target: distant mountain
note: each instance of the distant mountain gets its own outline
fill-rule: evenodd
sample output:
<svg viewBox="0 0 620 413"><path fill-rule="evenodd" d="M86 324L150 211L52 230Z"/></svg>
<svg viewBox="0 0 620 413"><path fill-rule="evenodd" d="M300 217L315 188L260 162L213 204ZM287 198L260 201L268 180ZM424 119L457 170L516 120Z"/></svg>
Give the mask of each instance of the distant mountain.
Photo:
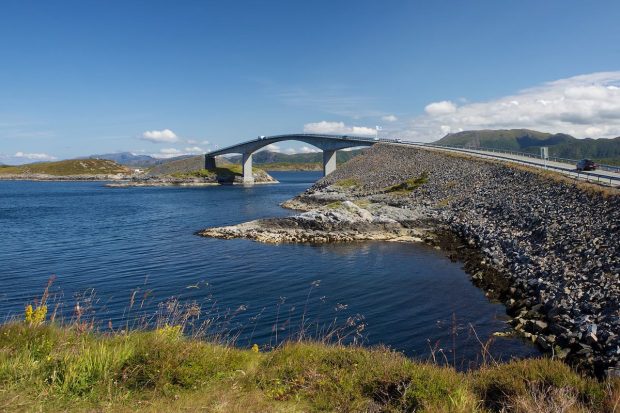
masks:
<svg viewBox="0 0 620 413"><path fill-rule="evenodd" d="M128 152L120 152L118 153L113 153L97 155L92 155L87 158L92 159L105 159L114 161L120 164L130 166L147 167L161 163L165 160L152 157L148 155L138 155Z"/></svg>
<svg viewBox="0 0 620 413"><path fill-rule="evenodd" d="M253 163L258 165L262 164L285 163L321 163L323 158L322 152L290 154L286 154L278 152L274 152L265 150L253 154ZM363 149L347 151L337 151L337 162L341 163L347 161L357 155L360 154ZM232 163L241 164L241 156L237 155L229 157L228 158Z"/></svg>
<svg viewBox="0 0 620 413"><path fill-rule="evenodd" d="M549 156L556 157L574 159L590 158L602 163L620 164L620 137L609 139L593 139L589 138L579 139L567 134L553 134L524 129L512 129L510 130L477 130L460 132L447 135L435 143L443 145L451 145L466 148L489 148L518 151L539 154L540 147L549 146Z"/></svg>
<svg viewBox="0 0 620 413"><path fill-rule="evenodd" d="M3 166L0 170L0 174L44 174L60 176L79 175L106 175L122 173L130 173L130 169L115 162L110 160L98 159L73 159L54 162L40 162L15 166Z"/></svg>

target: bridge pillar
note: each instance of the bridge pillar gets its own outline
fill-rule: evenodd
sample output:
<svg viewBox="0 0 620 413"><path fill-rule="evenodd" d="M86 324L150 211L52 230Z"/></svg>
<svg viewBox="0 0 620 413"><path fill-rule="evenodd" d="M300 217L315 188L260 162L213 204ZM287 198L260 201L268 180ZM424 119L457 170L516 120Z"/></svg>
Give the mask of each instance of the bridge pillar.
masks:
<svg viewBox="0 0 620 413"><path fill-rule="evenodd" d="M204 169L211 170L217 169L216 168L216 162L215 157L205 155L204 164Z"/></svg>
<svg viewBox="0 0 620 413"><path fill-rule="evenodd" d="M254 184L254 179L252 171L252 152L246 152L242 154L243 184Z"/></svg>
<svg viewBox="0 0 620 413"><path fill-rule="evenodd" d="M326 176L336 170L336 150L324 150L323 153L323 172L324 176Z"/></svg>

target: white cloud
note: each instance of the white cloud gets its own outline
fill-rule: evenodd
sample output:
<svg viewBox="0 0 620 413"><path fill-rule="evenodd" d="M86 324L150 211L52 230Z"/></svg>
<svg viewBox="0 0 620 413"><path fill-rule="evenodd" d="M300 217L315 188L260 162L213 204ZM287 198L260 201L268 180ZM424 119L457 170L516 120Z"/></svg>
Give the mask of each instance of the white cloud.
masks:
<svg viewBox="0 0 620 413"><path fill-rule="evenodd" d="M394 122L398 120L398 118L394 115L386 115L381 117L382 120L388 122Z"/></svg>
<svg viewBox="0 0 620 413"><path fill-rule="evenodd" d="M198 141L191 139L187 139L186 142L187 144L194 145L198 144Z"/></svg>
<svg viewBox="0 0 620 413"><path fill-rule="evenodd" d="M24 159L41 161L48 160L53 160L57 159L56 157L43 153L25 153L20 151L15 153L14 158L19 158Z"/></svg>
<svg viewBox="0 0 620 413"><path fill-rule="evenodd" d="M520 91L513 95L485 102L470 102L457 106L450 101L434 102L425 107L426 114L414 118L407 129L399 132L410 139L428 141L437 139L450 132L454 133L463 130L524 128L553 133L566 133L577 137L608 138L620 136L620 71L587 74L554 81Z"/></svg>
<svg viewBox="0 0 620 413"><path fill-rule="evenodd" d="M308 123L304 125L304 132L308 133L327 134L341 134L364 135L375 135L376 129L362 126L348 126L341 122L320 121L315 123Z"/></svg>
<svg viewBox="0 0 620 413"><path fill-rule="evenodd" d="M299 153L312 153L321 152L321 150L315 147L306 146L302 146L299 150L298 154Z"/></svg>
<svg viewBox="0 0 620 413"><path fill-rule="evenodd" d="M151 153L150 156L161 159L164 158L170 158L183 155L188 155L188 153L187 153L175 148L164 148L159 151L160 152L155 153Z"/></svg>
<svg viewBox="0 0 620 413"><path fill-rule="evenodd" d="M192 146L194 147L186 147L185 150L186 152L191 153L196 153L201 154L205 152L203 149L197 146Z"/></svg>
<svg viewBox="0 0 620 413"><path fill-rule="evenodd" d="M456 105L450 101L441 101L439 102L435 102L430 104L425 107L425 112L430 115L433 116L452 113L456 111Z"/></svg>
<svg viewBox="0 0 620 413"><path fill-rule="evenodd" d="M170 143L177 142L179 139L173 131L169 129L162 129L164 130L159 130L145 131L142 135L142 139L153 142L158 143Z"/></svg>
<svg viewBox="0 0 620 413"><path fill-rule="evenodd" d="M282 150L282 149L279 145L273 144L269 144L262 148L261 150L264 150L274 152L281 152Z"/></svg>

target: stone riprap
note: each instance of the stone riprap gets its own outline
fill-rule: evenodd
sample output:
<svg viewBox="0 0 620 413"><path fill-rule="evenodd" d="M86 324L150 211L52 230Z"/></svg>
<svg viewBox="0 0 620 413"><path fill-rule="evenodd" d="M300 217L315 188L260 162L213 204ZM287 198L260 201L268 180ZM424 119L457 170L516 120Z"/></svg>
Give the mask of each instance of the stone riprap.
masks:
<svg viewBox="0 0 620 413"><path fill-rule="evenodd" d="M474 281L495 293L506 304L516 330L551 353L601 374L617 375L620 371L620 196L611 189L606 193L585 189L581 186L548 174L488 161L452 155L428 149L379 144L346 164L285 205L306 212L291 218L257 221L233 227L208 229L201 233L206 236L245 237L267 242L300 241L316 242L310 234L318 232L326 241L366 239L420 239L437 243L437 234L447 231L458 236L464 247L474 249L477 253L464 258ZM297 235L276 240L270 234L285 233L294 229ZM366 212L357 211L351 204ZM392 234L374 238L378 234Z"/></svg>

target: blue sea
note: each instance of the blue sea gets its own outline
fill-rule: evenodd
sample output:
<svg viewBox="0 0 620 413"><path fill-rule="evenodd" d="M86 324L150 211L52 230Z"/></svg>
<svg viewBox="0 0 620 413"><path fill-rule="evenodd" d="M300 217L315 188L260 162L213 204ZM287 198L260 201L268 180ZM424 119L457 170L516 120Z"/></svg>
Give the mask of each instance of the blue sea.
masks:
<svg viewBox="0 0 620 413"><path fill-rule="evenodd" d="M253 219L289 215L279 204L307 188L321 176L314 172L272 172L281 184L252 186L217 186L194 188L106 188L101 182L48 182L0 181L0 228L2 235L0 250L0 319L21 318L25 305L40 299L49 280L53 277L48 301L49 313L68 322L77 318L93 320L101 330L151 326L167 317L181 317L188 313L188 332L199 330L225 337L242 347L254 344L274 346L304 331L306 337L332 337L369 346L383 344L414 357L439 359L461 367L474 364L481 359L481 344L490 339L493 358L503 359L537 356L538 349L517 338L493 338L494 332L507 330L504 305L490 302L481 290L472 285L460 262L452 262L444 253L424 245L381 242L367 242L320 245L269 245L246 240L224 240L199 237L194 232L207 227L230 225Z"/></svg>

